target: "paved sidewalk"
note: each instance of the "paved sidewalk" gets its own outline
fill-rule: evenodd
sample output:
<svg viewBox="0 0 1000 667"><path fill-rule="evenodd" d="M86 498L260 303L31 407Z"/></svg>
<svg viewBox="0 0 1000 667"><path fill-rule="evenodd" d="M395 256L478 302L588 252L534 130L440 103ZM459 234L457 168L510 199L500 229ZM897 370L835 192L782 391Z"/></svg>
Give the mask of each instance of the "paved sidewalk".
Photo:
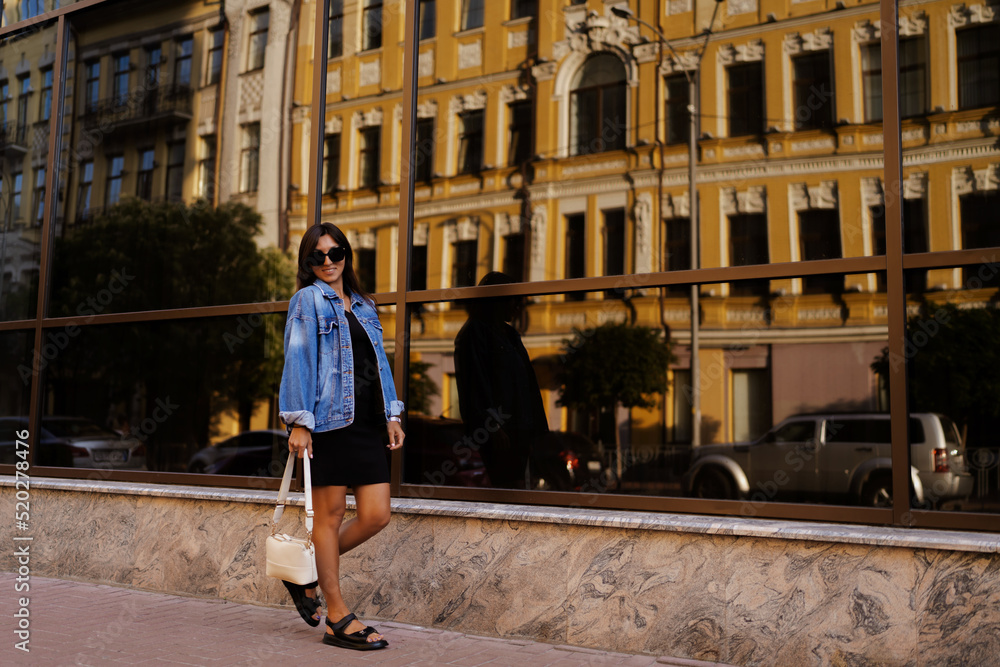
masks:
<svg viewBox="0 0 1000 667"><path fill-rule="evenodd" d="M30 653L16 650L12 624L21 594L15 591L15 574L0 573L0 637L0 665L295 665L452 665L474 667L481 665L529 667L587 665L706 665L714 663L613 653L521 640L501 640L391 622L375 622L390 642L388 649L363 653L322 645L318 628L310 628L291 610L169 595L96 584L36 577L30 579Z"/></svg>

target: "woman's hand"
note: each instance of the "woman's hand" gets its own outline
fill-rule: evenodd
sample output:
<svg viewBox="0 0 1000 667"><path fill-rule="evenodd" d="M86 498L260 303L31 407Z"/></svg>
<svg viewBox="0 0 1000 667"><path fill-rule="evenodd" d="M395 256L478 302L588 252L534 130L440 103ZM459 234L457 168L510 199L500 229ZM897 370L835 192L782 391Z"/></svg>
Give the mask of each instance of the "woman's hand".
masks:
<svg viewBox="0 0 1000 667"><path fill-rule="evenodd" d="M387 428L390 440L388 447L391 451L401 447L405 438L405 434L402 429L400 423L396 421L389 421L387 424Z"/></svg>
<svg viewBox="0 0 1000 667"><path fill-rule="evenodd" d="M298 458L303 458L306 453L311 460L312 456L312 442L311 433L307 428L299 426L294 426L290 435L288 443L290 452L297 453Z"/></svg>

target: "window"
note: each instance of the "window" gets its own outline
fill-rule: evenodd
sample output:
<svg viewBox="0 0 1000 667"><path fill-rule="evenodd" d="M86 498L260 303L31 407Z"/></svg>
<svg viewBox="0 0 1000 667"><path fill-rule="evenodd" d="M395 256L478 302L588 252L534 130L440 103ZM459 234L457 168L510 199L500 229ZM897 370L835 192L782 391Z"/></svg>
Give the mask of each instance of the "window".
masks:
<svg viewBox="0 0 1000 667"><path fill-rule="evenodd" d="M465 30L482 27L484 24L484 0L463 0L462 22L461 29Z"/></svg>
<svg viewBox="0 0 1000 667"><path fill-rule="evenodd" d="M174 81L175 87L189 87L192 82L192 74L193 36L187 36L178 40L176 46L176 54Z"/></svg>
<svg viewBox="0 0 1000 667"><path fill-rule="evenodd" d="M766 432L771 427L771 387L769 369L734 369L732 373L733 387L733 439L737 442L753 441Z"/></svg>
<svg viewBox="0 0 1000 667"><path fill-rule="evenodd" d="M107 157L108 167L106 198L106 202L108 206L116 204L120 201L122 188L122 180L124 169L124 157L121 155L112 155Z"/></svg>
<svg viewBox="0 0 1000 667"><path fill-rule="evenodd" d="M573 153L579 155L622 149L626 147L626 78L624 66L615 55L599 54L588 59L578 74L573 88L571 101Z"/></svg>
<svg viewBox="0 0 1000 667"><path fill-rule="evenodd" d="M959 99L959 105L961 109L985 107L1000 104L1000 24L992 23L972 28L964 29L956 32Z"/></svg>
<svg viewBox="0 0 1000 667"><path fill-rule="evenodd" d="M586 260L585 227L586 219L584 213L565 215L566 231L565 270L565 278L569 279L586 277ZM566 300L582 300L585 296L583 292L567 293Z"/></svg>
<svg viewBox="0 0 1000 667"><path fill-rule="evenodd" d="M13 182L11 190L11 200L10 204L11 214L14 219L21 219L21 206L22 202L21 198L23 186L23 176L22 172L14 172L12 178Z"/></svg>
<svg viewBox="0 0 1000 667"><path fill-rule="evenodd" d="M903 199L903 251L907 253L919 253L928 251L928 241L925 203L922 198ZM872 226L872 245L875 256L886 254L885 207L881 205L871 208ZM926 291L927 270L910 270L903 273L906 293L917 293ZM877 277L877 291L886 292L886 272L878 272Z"/></svg>
<svg viewBox="0 0 1000 667"><path fill-rule="evenodd" d="M91 159L80 164L80 174L78 187L77 204L77 218L83 220L88 219L91 214L91 206L94 170L94 164Z"/></svg>
<svg viewBox="0 0 1000 667"><path fill-rule="evenodd" d="M830 55L828 51L819 51L793 58L794 78L795 130L830 129L833 125L833 90L831 75Z"/></svg>
<svg viewBox="0 0 1000 667"><path fill-rule="evenodd" d="M435 0L420 0L419 5L419 40L435 38L436 34L436 4Z"/></svg>
<svg viewBox="0 0 1000 667"><path fill-rule="evenodd" d="M152 148L140 151L139 162L139 168L137 176L137 183L136 196L147 201L152 201L153 183L153 176L155 165L154 154L154 150Z"/></svg>
<svg viewBox="0 0 1000 667"><path fill-rule="evenodd" d="M162 49L160 45L156 44L146 48L145 52L146 60L146 65L144 83L146 89L152 91L158 88L161 81L161 73L163 61L162 56Z"/></svg>
<svg viewBox="0 0 1000 667"><path fill-rule="evenodd" d="M503 272L516 282L523 282L525 279L525 236L523 232L509 234L504 237L504 249Z"/></svg>
<svg viewBox="0 0 1000 667"><path fill-rule="evenodd" d="M535 16L538 11L538 0L511 0L510 19L517 19Z"/></svg>
<svg viewBox="0 0 1000 667"><path fill-rule="evenodd" d="M53 79L53 71L51 67L40 71L41 79L41 90L39 116L39 121L48 121L51 116Z"/></svg>
<svg viewBox="0 0 1000 667"><path fill-rule="evenodd" d="M28 113L28 101L32 92L30 79L30 75L19 76L18 118L17 116L18 130L18 143L22 143L24 139L23 133L27 123Z"/></svg>
<svg viewBox="0 0 1000 667"><path fill-rule="evenodd" d="M691 269L690 218L686 217L674 217L665 219L666 235L665 247L666 267L668 271L679 271Z"/></svg>
<svg viewBox="0 0 1000 667"><path fill-rule="evenodd" d="M686 442L691 442L693 429L692 379L690 370L674 370L671 388L673 395L672 405L674 416L674 426L672 430L671 441L675 443Z"/></svg>
<svg viewBox="0 0 1000 667"><path fill-rule="evenodd" d="M168 144L168 157L166 177L166 196L169 201L183 201L184 166L186 141L179 141Z"/></svg>
<svg viewBox="0 0 1000 667"><path fill-rule="evenodd" d="M221 79L224 53L225 37L225 30L221 26L210 31L209 36L209 47L207 59L208 63L208 68L206 80L206 85L210 85L218 83Z"/></svg>
<svg viewBox="0 0 1000 667"><path fill-rule="evenodd" d="M44 13L44 0L21 0L21 20L29 19Z"/></svg>
<svg viewBox="0 0 1000 667"><path fill-rule="evenodd" d="M130 55L127 53L121 53L113 56L114 67L113 86L113 98L115 105L120 106L124 105L128 102L129 87Z"/></svg>
<svg viewBox="0 0 1000 667"><path fill-rule="evenodd" d="M510 121L510 148L508 154L508 161L511 166L519 165L531 160L534 153L533 120L533 102L528 100L513 103L509 105Z"/></svg>
<svg viewBox="0 0 1000 667"><path fill-rule="evenodd" d="M434 118L422 118L417 120L416 129L416 143L414 177L415 181L429 182L433 179L434 155Z"/></svg>
<svg viewBox="0 0 1000 667"><path fill-rule="evenodd" d="M927 105L926 66L924 55L924 39L919 37L900 39L899 46L900 84L900 111L902 118L925 114ZM883 117L881 86L881 47L879 43L862 46L862 81L865 104L865 122L880 122Z"/></svg>
<svg viewBox="0 0 1000 667"><path fill-rule="evenodd" d="M476 273L477 259L476 255L477 247L477 243L475 239L457 241L453 244L454 254L454 264L452 282L452 287L463 287L476 285Z"/></svg>
<svg viewBox="0 0 1000 667"><path fill-rule="evenodd" d="M817 209L799 211L799 225L800 257L802 261L836 258L842 257L838 209ZM841 276L815 275L803 277L803 293L838 293L842 291L843 280Z"/></svg>
<svg viewBox="0 0 1000 667"><path fill-rule="evenodd" d="M961 196L960 204L962 247L966 249L993 247L1000 246L1000 228L997 224L997 212L1000 208L1000 191L981 191ZM986 287L1000 287L1000 274L994 272L991 277L983 278L979 273L981 267L974 265L963 268L963 283L969 285L974 279Z"/></svg>
<svg viewBox="0 0 1000 667"><path fill-rule="evenodd" d="M865 110L865 122L869 123L882 121L883 115L882 92L881 47L880 43L861 46L862 66L862 81Z"/></svg>
<svg viewBox="0 0 1000 667"><path fill-rule="evenodd" d="M247 72L263 68L265 61L265 53L268 40L269 20L269 10L266 8L250 14L250 32L247 67Z"/></svg>
<svg viewBox="0 0 1000 667"><path fill-rule="evenodd" d="M343 23L344 17L343 0L331 0L329 9L328 28L328 58L336 58L343 55Z"/></svg>
<svg viewBox="0 0 1000 667"><path fill-rule="evenodd" d="M260 123L251 123L243 126L241 157L241 193L248 193L258 192L260 138Z"/></svg>
<svg viewBox="0 0 1000 667"><path fill-rule="evenodd" d="M341 135L338 133L326 135L324 144L323 169L324 177L323 194L329 194L336 192L339 188L339 178Z"/></svg>
<svg viewBox="0 0 1000 667"><path fill-rule="evenodd" d="M482 170L483 162L483 124L484 110L475 110L460 114L461 133L459 138L458 173L476 173Z"/></svg>
<svg viewBox="0 0 1000 667"><path fill-rule="evenodd" d="M100 62L96 60L86 63L84 67L86 79L85 88L85 113L92 113L97 109L100 98Z"/></svg>
<svg viewBox="0 0 1000 667"><path fill-rule="evenodd" d="M8 106L10 97L9 82L6 78L0 81L0 124L6 124L9 119L9 110Z"/></svg>
<svg viewBox="0 0 1000 667"><path fill-rule="evenodd" d="M762 62L751 62L727 68L729 88L729 136L735 137L762 133L765 129L764 114L764 79Z"/></svg>
<svg viewBox="0 0 1000 667"><path fill-rule="evenodd" d="M208 135L201 138L201 158L199 161L199 171L198 175L199 183L199 196L209 202L213 202L215 193L215 182L216 152L217 148L215 135Z"/></svg>
<svg viewBox="0 0 1000 667"><path fill-rule="evenodd" d="M731 267L769 263L766 214L741 214L729 216L729 254ZM769 279L751 280L737 281L730 284L730 294L736 296L766 296L769 291Z"/></svg>
<svg viewBox="0 0 1000 667"><path fill-rule="evenodd" d="M363 18L362 50L376 49L382 47L382 8L383 4L382 0L365 0Z"/></svg>
<svg viewBox="0 0 1000 667"><path fill-rule="evenodd" d="M625 209L613 209L602 212L604 220L604 276L621 275L625 274ZM605 291L605 298L622 298L624 291L621 287Z"/></svg>
<svg viewBox="0 0 1000 667"><path fill-rule="evenodd" d="M356 273L363 290L372 293L376 292L376 248L354 248L354 261Z"/></svg>
<svg viewBox="0 0 1000 667"><path fill-rule="evenodd" d="M33 221L35 225L41 225L44 217L46 185L46 169L42 167L35 170L35 182L33 192Z"/></svg>
<svg viewBox="0 0 1000 667"><path fill-rule="evenodd" d="M361 142L360 159L360 187L372 188L379 185L380 175L380 126L361 128L360 135Z"/></svg>
<svg viewBox="0 0 1000 667"><path fill-rule="evenodd" d="M675 75L666 78L665 87L667 96L666 103L667 143L672 144L688 143L690 135L690 112L688 108L690 97L690 87L688 81L684 75Z"/></svg>
<svg viewBox="0 0 1000 667"><path fill-rule="evenodd" d="M427 289L427 245L414 245L412 249L410 260L410 290L423 290Z"/></svg>
<svg viewBox="0 0 1000 667"><path fill-rule="evenodd" d="M605 240L604 275L608 276L624 274L625 262L625 209L613 209L611 210L603 211Z"/></svg>

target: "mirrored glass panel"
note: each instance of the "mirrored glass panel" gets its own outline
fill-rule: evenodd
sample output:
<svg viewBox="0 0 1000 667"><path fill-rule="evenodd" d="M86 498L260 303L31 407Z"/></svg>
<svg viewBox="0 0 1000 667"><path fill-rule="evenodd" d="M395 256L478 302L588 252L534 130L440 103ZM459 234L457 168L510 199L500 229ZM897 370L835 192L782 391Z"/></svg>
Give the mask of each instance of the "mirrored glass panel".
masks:
<svg viewBox="0 0 1000 667"><path fill-rule="evenodd" d="M282 338L285 315L252 313L234 317L104 326L69 327L46 331L47 362L42 427L48 434L69 444L73 453L71 466L84 469L202 473L264 477L280 476L288 453L285 432L277 417L277 395L283 363Z"/></svg>
<svg viewBox="0 0 1000 667"><path fill-rule="evenodd" d="M891 365L906 361L908 372L910 405L922 427L911 433L911 465L919 471L918 492L914 494L914 507L1000 513L1000 449L996 435L1000 426L1000 410L993 387L1000 376L1000 359L997 342L1000 337L1000 278L1000 265L992 252L980 264L908 272L908 277L916 274L927 281L928 290L908 295L908 321L904 360L885 354L879 362L881 373Z"/></svg>
<svg viewBox="0 0 1000 667"><path fill-rule="evenodd" d="M56 42L56 28L48 23L0 40L0 321L35 318L38 292L42 225L45 215L45 197L49 160L50 121L53 109L52 92Z"/></svg>
<svg viewBox="0 0 1000 667"><path fill-rule="evenodd" d="M31 382L33 377L32 350L33 333L15 331L0 333L0 464L12 464L27 460L30 450L34 449L34 463L40 465L53 464L67 453L56 444L35 438L29 440L28 446L18 445L17 440L24 442L26 438L19 438L17 432L30 431L28 424Z"/></svg>
<svg viewBox="0 0 1000 667"><path fill-rule="evenodd" d="M289 140L285 122L290 111L280 94L263 94L266 88L282 89L290 15L270 17L268 8L250 8L247 3L228 3L221 17L219 7L197 2L158 2L120 3L73 15L66 88L64 147L66 169L60 178L61 205L56 222L50 315L80 314L81 305L115 281L128 284L121 297L85 310L107 313L280 300L288 297L295 264L281 250L288 242L280 216L287 202L288 180L281 170Z"/></svg>
<svg viewBox="0 0 1000 667"><path fill-rule="evenodd" d="M629 5L594 2L497 3L423 3L420 41L414 251L428 257L428 277L412 275L418 290L474 286L490 271L501 270L520 282L867 256L884 253L881 74L877 3L864 3L848 16L800 3L764 17L755 3L723 3L695 16L693 2ZM925 126L931 103L927 92L926 19L912 19L906 11L914 46L907 51L906 110ZM908 147L928 142L928 132L907 135ZM783 19L794 17L799 26L787 29ZM710 41L696 37L710 29ZM920 196L910 187L907 200Z"/></svg>
<svg viewBox="0 0 1000 667"><path fill-rule="evenodd" d="M312 127L319 123L323 129L321 147L317 150L322 172L321 193L322 221L335 223L345 232L355 252L355 266L364 289L372 293L396 290L400 167L403 150L401 131L403 74L403 3L378 0L330 0L328 25L328 48L324 61L327 75L324 119L311 119L311 105L314 99L312 45L300 47L301 76L296 77L295 99L302 107L293 115L290 176L293 187L289 220L289 248L295 251L307 227L317 221L307 220L306 205L313 183L309 182L309 164ZM315 11L315 3L303 2L303 17Z"/></svg>
<svg viewBox="0 0 1000 667"><path fill-rule="evenodd" d="M699 291L700 329L693 339L690 292L642 288L625 279L612 299L605 291L524 298L506 297L423 304L411 310L408 441L404 454L403 481L411 484L743 499L747 516L759 512L759 504L777 500L883 506L891 496L889 426L886 397L873 366L886 344L887 308L885 295L842 290L811 294L793 291L797 278L774 281L765 298L722 296L704 284ZM831 284L853 285L865 275L823 276ZM692 346L698 350L697 375L692 377ZM499 284L510 279L490 273L488 283Z"/></svg>

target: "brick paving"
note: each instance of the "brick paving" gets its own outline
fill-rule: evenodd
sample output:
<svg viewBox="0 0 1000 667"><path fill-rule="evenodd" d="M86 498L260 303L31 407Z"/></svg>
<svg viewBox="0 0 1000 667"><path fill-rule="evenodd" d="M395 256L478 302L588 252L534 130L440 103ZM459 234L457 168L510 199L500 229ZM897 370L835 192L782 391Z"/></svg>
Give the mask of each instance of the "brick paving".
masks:
<svg viewBox="0 0 1000 667"><path fill-rule="evenodd" d="M292 609L240 604L214 599L192 598L68 580L32 577L30 583L30 653L14 649L13 616L22 593L14 592L15 575L0 572L0 638L0 665L290 665L403 666L422 665L557 667L583 665L624 665L630 667L664 665L709 667L715 663L652 656L615 653L515 639L483 637L392 622L375 622L391 644L387 649L363 653L326 646L320 642L320 628L309 628Z"/></svg>

